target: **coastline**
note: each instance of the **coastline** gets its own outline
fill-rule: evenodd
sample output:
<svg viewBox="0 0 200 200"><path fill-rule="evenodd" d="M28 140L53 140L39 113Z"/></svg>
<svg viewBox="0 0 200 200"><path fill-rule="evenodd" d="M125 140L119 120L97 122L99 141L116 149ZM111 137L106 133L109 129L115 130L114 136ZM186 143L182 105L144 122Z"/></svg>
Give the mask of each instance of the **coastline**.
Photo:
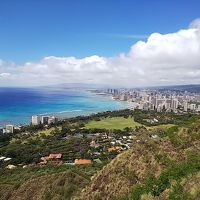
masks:
<svg viewBox="0 0 200 200"><path fill-rule="evenodd" d="M70 89L71 90L61 88L59 93L53 90L47 91L45 90L44 93L39 93L42 97L44 96L45 98L45 102L38 105L37 107L37 103L31 107L31 105L27 106L26 101L24 106L22 101L19 107L13 106L11 101L11 108L8 107L8 111L5 109L4 113L0 111L0 126L5 126L6 124L21 125L26 125L30 124L32 115L48 115L55 116L61 119L67 118L69 117L86 116L100 112L118 110L128 108L130 108L130 103L121 101L117 101L111 97L113 95L100 95L88 90L84 90ZM47 92L53 92L53 99L52 96L45 96ZM51 102L47 105L45 103L47 102ZM32 92L31 88L28 92ZM4 105L0 105L0 109L1 107ZM3 114L6 113L6 116ZM27 102L27 96L26 99ZM21 88L20 91L21 93ZM26 91L27 93L27 88ZM35 93L34 94L36 97Z"/></svg>

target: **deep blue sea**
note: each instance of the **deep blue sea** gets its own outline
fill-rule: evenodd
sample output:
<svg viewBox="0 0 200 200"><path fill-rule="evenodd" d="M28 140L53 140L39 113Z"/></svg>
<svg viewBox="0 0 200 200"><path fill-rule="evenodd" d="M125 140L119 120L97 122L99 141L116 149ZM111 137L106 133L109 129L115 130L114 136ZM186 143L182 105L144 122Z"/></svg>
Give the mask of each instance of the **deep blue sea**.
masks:
<svg viewBox="0 0 200 200"><path fill-rule="evenodd" d="M17 125L22 124L27 124L31 122L31 115L55 115L62 118L82 115L86 115L98 112L109 110L113 110L127 108L129 105L125 102L116 101L112 100L110 96L105 96L96 94L86 90L76 89L69 89L57 88L54 87L50 88L0 88L0 126L4 125L9 123Z"/></svg>

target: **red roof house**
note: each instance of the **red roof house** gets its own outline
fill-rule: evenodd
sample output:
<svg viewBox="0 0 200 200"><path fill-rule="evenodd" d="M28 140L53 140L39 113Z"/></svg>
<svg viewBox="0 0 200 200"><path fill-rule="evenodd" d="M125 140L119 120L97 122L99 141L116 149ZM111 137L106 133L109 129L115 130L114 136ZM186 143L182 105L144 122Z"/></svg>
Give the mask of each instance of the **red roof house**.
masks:
<svg viewBox="0 0 200 200"><path fill-rule="evenodd" d="M41 164L45 164L49 163L54 164L62 164L62 159L61 161L62 155L63 154L49 154L49 156L43 157L41 157L42 162L39 163Z"/></svg>
<svg viewBox="0 0 200 200"><path fill-rule="evenodd" d="M75 162L73 163L78 164L92 164L92 161L88 159L75 159Z"/></svg>

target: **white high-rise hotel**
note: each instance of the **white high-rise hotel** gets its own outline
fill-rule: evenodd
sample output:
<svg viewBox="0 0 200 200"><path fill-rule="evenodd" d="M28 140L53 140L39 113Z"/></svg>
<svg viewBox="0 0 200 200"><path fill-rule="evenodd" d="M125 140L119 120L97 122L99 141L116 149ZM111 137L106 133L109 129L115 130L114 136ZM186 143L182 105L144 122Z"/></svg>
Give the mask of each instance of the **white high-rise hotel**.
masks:
<svg viewBox="0 0 200 200"><path fill-rule="evenodd" d="M32 125L39 125L41 122L41 117L36 115L34 116L32 116Z"/></svg>

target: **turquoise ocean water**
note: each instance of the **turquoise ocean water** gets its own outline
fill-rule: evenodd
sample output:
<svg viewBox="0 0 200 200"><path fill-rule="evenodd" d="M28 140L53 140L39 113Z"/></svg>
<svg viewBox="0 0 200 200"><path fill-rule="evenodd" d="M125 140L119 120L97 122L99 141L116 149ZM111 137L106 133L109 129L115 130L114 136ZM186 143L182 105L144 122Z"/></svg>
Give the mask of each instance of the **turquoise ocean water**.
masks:
<svg viewBox="0 0 200 200"><path fill-rule="evenodd" d="M116 110L126 108L130 105L126 102L115 101L109 96L98 95L87 90L75 89L58 88L52 87L54 88L0 88L0 124L1 126L9 123L14 124L25 124L30 123L32 115L55 115L62 118L66 117L70 117L82 115L86 115L103 111L112 110Z"/></svg>

